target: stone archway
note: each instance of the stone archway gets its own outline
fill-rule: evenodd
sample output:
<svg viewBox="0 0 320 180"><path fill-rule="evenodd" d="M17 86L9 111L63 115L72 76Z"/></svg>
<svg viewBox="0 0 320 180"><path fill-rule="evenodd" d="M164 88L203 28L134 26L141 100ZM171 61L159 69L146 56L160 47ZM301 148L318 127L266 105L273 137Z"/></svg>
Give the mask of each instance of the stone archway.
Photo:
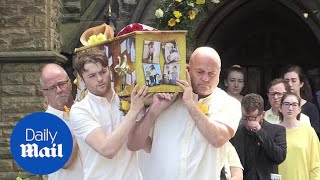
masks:
<svg viewBox="0 0 320 180"><path fill-rule="evenodd" d="M266 87L271 79L278 77L280 69L283 66L290 63L302 66L306 71L312 68L319 68L320 66L314 63L320 56L320 26L319 19L311 11L315 8L317 4L311 4L316 2L310 1L302 2L298 1L266 0L255 1L249 0L236 0L232 1L222 1L220 5L207 13L208 18L197 27L195 31L194 36L198 39L197 46L204 45L214 47L219 53L223 61L223 69L233 64L239 64L247 69L247 92L255 92L264 95L266 94ZM304 12L310 13L307 19L303 16Z"/></svg>
<svg viewBox="0 0 320 180"><path fill-rule="evenodd" d="M239 64L247 69L247 79L246 92L255 92L264 95L266 94L266 86L273 78L278 77L281 67L289 63L303 66L307 72L310 68L318 70L312 72L320 72L320 66L314 63L320 55L320 19L312 12L320 8L320 4L314 0L307 0L303 1L297 0L292 1L282 0L222 0L217 6L211 8L199 17L194 27L190 32L195 39L197 39L196 46L210 46L216 48L221 56L223 63L223 69L233 64ZM155 5L161 0L140 0L137 4L128 23L139 22L146 24L150 24L150 19L154 17ZM303 16L303 13L309 13L308 19ZM192 52L192 47L188 47Z"/></svg>

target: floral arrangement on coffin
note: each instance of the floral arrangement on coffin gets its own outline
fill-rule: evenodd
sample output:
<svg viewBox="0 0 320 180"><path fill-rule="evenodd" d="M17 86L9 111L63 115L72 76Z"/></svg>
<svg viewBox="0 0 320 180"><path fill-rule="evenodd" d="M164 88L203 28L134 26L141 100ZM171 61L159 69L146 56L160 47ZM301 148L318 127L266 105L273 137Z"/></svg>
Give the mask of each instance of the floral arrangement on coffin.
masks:
<svg viewBox="0 0 320 180"><path fill-rule="evenodd" d="M98 26L92 27L88 29L82 34L80 38L80 42L85 46L98 44L99 43L107 40L108 39L113 39L114 37L114 32L111 26L108 25L104 23Z"/></svg>
<svg viewBox="0 0 320 180"><path fill-rule="evenodd" d="M154 19L155 25L158 29L165 30L165 29L170 30L190 30L198 14L207 8L208 8L209 4L216 4L220 3L220 0L165 0L161 0L159 4L155 13L156 18Z"/></svg>
<svg viewBox="0 0 320 180"><path fill-rule="evenodd" d="M154 28L143 24L137 23L133 23L128 25L127 26L120 30L118 34L117 35L117 36L121 36L135 31L156 31L158 30Z"/></svg>

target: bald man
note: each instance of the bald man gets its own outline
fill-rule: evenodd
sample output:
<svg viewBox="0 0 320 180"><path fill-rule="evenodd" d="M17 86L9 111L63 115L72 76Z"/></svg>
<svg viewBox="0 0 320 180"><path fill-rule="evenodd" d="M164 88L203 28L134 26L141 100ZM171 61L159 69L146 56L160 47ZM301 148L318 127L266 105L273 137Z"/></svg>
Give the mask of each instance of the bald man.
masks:
<svg viewBox="0 0 320 180"><path fill-rule="evenodd" d="M65 112L65 106L70 108L73 103L72 92L72 85L67 73L62 67L56 64L47 64L41 69L40 83L43 94L47 99L48 103L48 107L46 111L48 113L54 114L63 120L68 126L71 131L70 125L69 116L67 112ZM51 174L49 174L48 179L50 180L73 179L83 179L82 166L80 155L78 152L78 146L76 140L73 135L73 148L72 153L69 159L63 168Z"/></svg>
<svg viewBox="0 0 320 180"><path fill-rule="evenodd" d="M143 121L138 121L132 131L128 141L128 146L130 150L138 150L142 148L151 153L147 162L143 162L144 166L143 178L150 180L164 179L168 180L185 179L189 180L198 179L204 180L208 179L220 179L220 172L224 164L221 160L226 154L226 148L225 144L235 133L241 117L241 107L240 103L218 87L221 64L220 58L217 52L213 49L209 47L200 47L193 52L191 56L187 74L187 80L177 80L177 84L185 91L177 99L177 94L168 94L163 93L154 95L153 101ZM206 107L204 112L200 110L199 106Z"/></svg>

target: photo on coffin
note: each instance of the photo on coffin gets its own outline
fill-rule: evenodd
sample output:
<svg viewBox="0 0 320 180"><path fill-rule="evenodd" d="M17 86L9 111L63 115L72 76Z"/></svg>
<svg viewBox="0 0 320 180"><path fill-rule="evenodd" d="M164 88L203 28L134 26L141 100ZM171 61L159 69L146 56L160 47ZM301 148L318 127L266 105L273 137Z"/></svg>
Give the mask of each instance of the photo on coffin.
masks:
<svg viewBox="0 0 320 180"><path fill-rule="evenodd" d="M160 66L159 64L143 64L144 75L145 79L146 86L152 87L151 86L161 85L162 83L162 75L161 71Z"/></svg>
<svg viewBox="0 0 320 180"><path fill-rule="evenodd" d="M135 62L135 55L136 57L135 49L134 38L132 42L131 40L130 51L131 61L134 62Z"/></svg>
<svg viewBox="0 0 320 180"><path fill-rule="evenodd" d="M180 73L179 75L180 71L180 65L175 63L171 64L165 64L164 68L163 77L163 84L167 84L176 85L176 80L179 79Z"/></svg>
<svg viewBox="0 0 320 180"><path fill-rule="evenodd" d="M143 57L143 63L159 63L160 51L160 47L161 43L157 41L154 41L144 40Z"/></svg>
<svg viewBox="0 0 320 180"><path fill-rule="evenodd" d="M176 41L175 40L171 41L162 43L162 50L164 54L165 59L165 63L167 64L172 63L179 61L180 61L181 57L180 58L180 54Z"/></svg>

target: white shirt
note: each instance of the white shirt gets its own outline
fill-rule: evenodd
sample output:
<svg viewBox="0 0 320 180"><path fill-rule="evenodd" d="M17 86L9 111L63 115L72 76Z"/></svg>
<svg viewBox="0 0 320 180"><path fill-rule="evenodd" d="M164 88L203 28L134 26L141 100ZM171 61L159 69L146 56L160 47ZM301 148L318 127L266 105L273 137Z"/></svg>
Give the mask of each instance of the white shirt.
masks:
<svg viewBox="0 0 320 180"><path fill-rule="evenodd" d="M226 178L229 179L231 178L231 172L230 168L233 167L244 169L241 163L240 159L236 150L234 146L228 141L224 146L225 150L224 148L226 154L225 155L221 154L222 161L226 162L225 163L225 166Z"/></svg>
<svg viewBox="0 0 320 180"><path fill-rule="evenodd" d="M127 149L126 142L123 146L113 158L109 159L101 155L88 145L85 141L86 137L96 128L101 127L108 133L112 133L122 121L123 114L120 110L120 102L119 97L114 94L110 102L105 98L94 95L92 93L88 92L84 99L74 104L71 109L70 113L70 117L75 136L76 136L83 159L84 169L84 179L87 180L105 179L120 180L136 180L141 179L137 159L136 152L132 152Z"/></svg>
<svg viewBox="0 0 320 180"><path fill-rule="evenodd" d="M74 161L71 167L67 169L61 169L53 173L48 175L48 180L54 180L73 179L81 180L83 179L82 162L80 152L79 152L77 157ZM66 123L70 130L71 130L70 125L69 115L65 112L58 110L54 108L49 105L47 110L45 111L48 113L55 115L61 119Z"/></svg>
<svg viewBox="0 0 320 180"><path fill-rule="evenodd" d="M205 180L220 179L220 172L225 162L220 161L220 154L225 155L225 148L215 148L202 136L190 115L187 109L182 103L181 99L177 99L171 106L161 113L155 123L153 137L152 147L150 157L148 160L149 165L143 168L150 168L143 171L148 173L142 176L147 177L146 180L157 180L161 179L168 180ZM202 104L206 104L209 108L208 112L209 116L209 121L217 121L231 128L236 132L241 116L241 106L239 101L231 97L225 92L217 87L210 96L198 102Z"/></svg>

